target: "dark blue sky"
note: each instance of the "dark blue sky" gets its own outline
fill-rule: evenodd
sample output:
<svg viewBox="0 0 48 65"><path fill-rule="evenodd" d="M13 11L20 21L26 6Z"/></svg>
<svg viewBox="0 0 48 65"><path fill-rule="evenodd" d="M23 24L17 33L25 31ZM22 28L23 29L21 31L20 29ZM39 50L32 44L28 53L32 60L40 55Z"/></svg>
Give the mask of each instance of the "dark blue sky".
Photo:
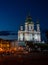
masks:
<svg viewBox="0 0 48 65"><path fill-rule="evenodd" d="M48 29L48 0L0 0L0 31L13 31L17 33L18 30L20 26L21 25L25 23L26 16L27 16L30 11L30 15L31 15L34 22L36 23L36 20L39 19L40 21L40 25L42 29L43 30L44 30ZM16 35L11 35L7 36L0 36L0 38L9 39L16 39Z"/></svg>

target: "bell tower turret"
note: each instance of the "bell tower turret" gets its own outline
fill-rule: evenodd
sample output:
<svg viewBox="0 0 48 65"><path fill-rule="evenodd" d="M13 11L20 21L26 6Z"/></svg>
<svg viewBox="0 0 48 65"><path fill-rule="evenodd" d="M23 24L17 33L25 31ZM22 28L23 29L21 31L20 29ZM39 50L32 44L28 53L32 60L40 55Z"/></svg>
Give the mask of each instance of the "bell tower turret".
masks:
<svg viewBox="0 0 48 65"><path fill-rule="evenodd" d="M37 26L37 31L40 32L40 26L39 21L36 22Z"/></svg>
<svg viewBox="0 0 48 65"><path fill-rule="evenodd" d="M37 21L37 30L38 42L41 42L41 37L40 26L39 21Z"/></svg>

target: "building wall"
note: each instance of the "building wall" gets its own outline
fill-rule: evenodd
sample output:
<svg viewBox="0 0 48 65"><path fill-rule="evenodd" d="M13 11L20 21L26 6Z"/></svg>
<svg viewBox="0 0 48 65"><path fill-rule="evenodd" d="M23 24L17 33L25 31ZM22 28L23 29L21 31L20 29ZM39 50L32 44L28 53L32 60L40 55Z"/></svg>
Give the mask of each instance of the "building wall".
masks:
<svg viewBox="0 0 48 65"><path fill-rule="evenodd" d="M41 41L41 37L40 33L36 32L31 33L33 32L22 32L21 34L20 32L18 37L19 39L17 40L22 41L33 41L38 42L36 41L40 42Z"/></svg>

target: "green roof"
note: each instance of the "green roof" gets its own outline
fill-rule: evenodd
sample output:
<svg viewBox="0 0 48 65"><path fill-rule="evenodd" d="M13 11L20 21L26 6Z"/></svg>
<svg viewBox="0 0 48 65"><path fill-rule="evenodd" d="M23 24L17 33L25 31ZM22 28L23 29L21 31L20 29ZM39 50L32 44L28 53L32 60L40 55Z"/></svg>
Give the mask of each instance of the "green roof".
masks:
<svg viewBox="0 0 48 65"><path fill-rule="evenodd" d="M25 42L19 42L18 45L21 46L25 46Z"/></svg>
<svg viewBox="0 0 48 65"><path fill-rule="evenodd" d="M30 17L29 15L26 19L26 22L31 23L33 24L32 19L31 15Z"/></svg>

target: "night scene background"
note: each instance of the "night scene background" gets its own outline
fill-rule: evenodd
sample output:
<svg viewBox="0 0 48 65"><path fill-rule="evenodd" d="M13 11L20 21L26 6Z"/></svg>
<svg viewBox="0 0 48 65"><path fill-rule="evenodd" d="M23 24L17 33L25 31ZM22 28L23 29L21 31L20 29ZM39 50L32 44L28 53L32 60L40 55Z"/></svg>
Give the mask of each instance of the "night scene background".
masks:
<svg viewBox="0 0 48 65"><path fill-rule="evenodd" d="M30 15L31 15L34 22L36 23L36 20L39 19L40 23L41 32L43 33L42 38L44 38L45 41L45 37L44 34L45 30L48 30L48 0L0 0L0 38L7 39L11 39L12 40L17 39L17 35L20 25L24 24L22 25L24 25L26 17L28 16L28 13L30 13Z"/></svg>

